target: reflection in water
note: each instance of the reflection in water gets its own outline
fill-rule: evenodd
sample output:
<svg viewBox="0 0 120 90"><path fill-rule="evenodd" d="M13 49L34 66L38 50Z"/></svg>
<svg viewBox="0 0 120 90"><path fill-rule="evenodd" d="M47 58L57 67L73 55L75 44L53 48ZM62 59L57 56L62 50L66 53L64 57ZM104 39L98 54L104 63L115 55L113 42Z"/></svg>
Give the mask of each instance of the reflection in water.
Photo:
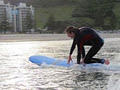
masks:
<svg viewBox="0 0 120 90"><path fill-rule="evenodd" d="M88 81L98 80L102 80L106 78L106 74L105 74L101 72L96 72L90 73L82 72L81 75L77 76L76 79L79 83L79 81L83 81L90 80Z"/></svg>
<svg viewBox="0 0 120 90"><path fill-rule="evenodd" d="M80 76L79 74L76 78L76 81L75 81L78 86L83 87L87 90L91 88L91 89L98 88L99 88L103 89L105 85L106 87L107 83L106 81L108 80L108 76L110 76L101 72L94 72L90 73L82 72Z"/></svg>
<svg viewBox="0 0 120 90"><path fill-rule="evenodd" d="M1 67L0 76L0 87L2 90L6 89L4 90L34 90L49 89L53 90L55 89L64 90L68 89L69 90L106 90L106 85L107 85L110 74L105 73L100 71L101 72L95 71L82 71L80 68L72 67L77 69L74 69L61 67L49 66L46 65L38 66L28 61L28 58L33 55L43 55L56 58L63 59L67 59L68 53L69 55L69 50L72 42L70 41L35 41L33 42L1 42L0 45L0 69ZM120 48L119 43L120 45L120 39L116 39L114 38L111 43L111 39L109 40L106 39L106 43L101 51L95 56L97 57L101 57L105 58L110 59L111 62L118 63L120 62L119 59L115 60L116 56L118 57L120 52ZM73 57L74 60L76 60L76 52L74 52Z"/></svg>

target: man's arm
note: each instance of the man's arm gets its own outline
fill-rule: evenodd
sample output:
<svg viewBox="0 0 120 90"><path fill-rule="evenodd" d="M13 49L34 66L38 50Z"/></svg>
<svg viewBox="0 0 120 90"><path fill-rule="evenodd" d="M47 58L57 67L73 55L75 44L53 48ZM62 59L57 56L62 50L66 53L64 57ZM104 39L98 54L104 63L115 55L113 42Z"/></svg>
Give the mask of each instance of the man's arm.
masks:
<svg viewBox="0 0 120 90"><path fill-rule="evenodd" d="M77 45L77 64L80 64L81 56L80 45Z"/></svg>
<svg viewBox="0 0 120 90"><path fill-rule="evenodd" d="M74 38L70 51L70 54L71 56L76 46L76 42Z"/></svg>
<svg viewBox="0 0 120 90"><path fill-rule="evenodd" d="M69 64L71 60L72 62L72 60L71 56L76 46L76 43L74 38L70 51L70 53L68 59L68 64Z"/></svg>
<svg viewBox="0 0 120 90"><path fill-rule="evenodd" d="M82 60L85 56L85 49L83 45L82 52Z"/></svg>

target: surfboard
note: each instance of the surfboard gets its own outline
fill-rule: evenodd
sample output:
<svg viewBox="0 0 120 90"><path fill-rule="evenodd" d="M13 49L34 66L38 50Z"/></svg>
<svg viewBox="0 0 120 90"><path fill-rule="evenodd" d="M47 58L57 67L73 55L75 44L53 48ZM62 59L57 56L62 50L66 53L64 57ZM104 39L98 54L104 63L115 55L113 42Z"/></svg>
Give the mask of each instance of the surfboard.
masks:
<svg viewBox="0 0 120 90"><path fill-rule="evenodd" d="M70 64L67 64L67 60L60 60L58 59L45 56L38 55L34 55L34 56L29 57L29 60L33 63L40 65L44 63L50 65L60 66L67 67L73 65L73 62L70 62Z"/></svg>
<svg viewBox="0 0 120 90"><path fill-rule="evenodd" d="M34 55L29 57L29 61L30 61L35 64L40 65L44 63L48 65L53 65L58 66L67 67L72 66L76 64L75 62L70 62L70 64L67 64L67 60L66 59L62 60L50 57L39 55ZM99 67L103 65L104 64L97 63L93 63L95 64L90 64L86 66L95 67ZM83 66L84 66L84 65L83 64Z"/></svg>
<svg viewBox="0 0 120 90"><path fill-rule="evenodd" d="M110 71L115 71L119 72L120 70L120 65L113 64L107 65L99 63L85 64L81 64L79 65L74 62L70 62L70 64L67 64L67 59L64 59L62 60L50 57L39 55L34 55L29 57L29 61L33 63L39 65L43 65L41 64L45 65L43 64L50 65L58 66L65 67L73 67L73 68L77 66L77 68L82 68L83 70L83 67L86 71L86 69L91 70L96 70L94 71L98 70L96 71L103 70L107 71L105 70Z"/></svg>

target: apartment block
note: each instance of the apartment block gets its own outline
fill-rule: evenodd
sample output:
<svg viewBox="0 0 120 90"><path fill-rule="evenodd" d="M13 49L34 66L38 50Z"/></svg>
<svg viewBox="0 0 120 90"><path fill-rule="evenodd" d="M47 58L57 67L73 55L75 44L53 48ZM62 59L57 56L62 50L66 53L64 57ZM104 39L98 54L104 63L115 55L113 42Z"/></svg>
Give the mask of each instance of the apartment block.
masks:
<svg viewBox="0 0 120 90"><path fill-rule="evenodd" d="M31 17L32 15L34 19L34 8L31 6L27 6L26 3L19 3L19 5L17 6L10 5L10 3L6 4L5 4L3 0L0 0L0 22L1 22L3 18L2 18L5 14L8 20L11 24L14 30L14 32L22 32L24 29L24 23L28 13L28 11L30 15L31 13Z"/></svg>

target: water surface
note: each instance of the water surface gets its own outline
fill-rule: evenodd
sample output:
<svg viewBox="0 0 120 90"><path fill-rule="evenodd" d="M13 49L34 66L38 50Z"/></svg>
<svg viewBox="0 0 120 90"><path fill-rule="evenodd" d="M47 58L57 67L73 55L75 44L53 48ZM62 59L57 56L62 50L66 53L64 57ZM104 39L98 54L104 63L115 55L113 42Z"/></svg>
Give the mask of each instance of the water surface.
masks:
<svg viewBox="0 0 120 90"><path fill-rule="evenodd" d="M120 73L115 71L109 71L105 70L101 71L93 70L82 70L81 68L75 67L70 68L60 67L51 66L45 65L39 66L29 62L28 58L33 55L43 55L52 57L60 59L66 59L69 54L69 50L71 46L72 41L68 40L66 41L38 41L18 42L0 42L0 69L1 67L0 74L0 86L1 90L119 90L120 88L120 81L119 76L120 78ZM109 38L105 39L105 45L95 57L104 58L110 60L111 63L116 65L120 65L120 38ZM75 61L76 59L76 49L72 56ZM87 51L90 47L86 47Z"/></svg>

